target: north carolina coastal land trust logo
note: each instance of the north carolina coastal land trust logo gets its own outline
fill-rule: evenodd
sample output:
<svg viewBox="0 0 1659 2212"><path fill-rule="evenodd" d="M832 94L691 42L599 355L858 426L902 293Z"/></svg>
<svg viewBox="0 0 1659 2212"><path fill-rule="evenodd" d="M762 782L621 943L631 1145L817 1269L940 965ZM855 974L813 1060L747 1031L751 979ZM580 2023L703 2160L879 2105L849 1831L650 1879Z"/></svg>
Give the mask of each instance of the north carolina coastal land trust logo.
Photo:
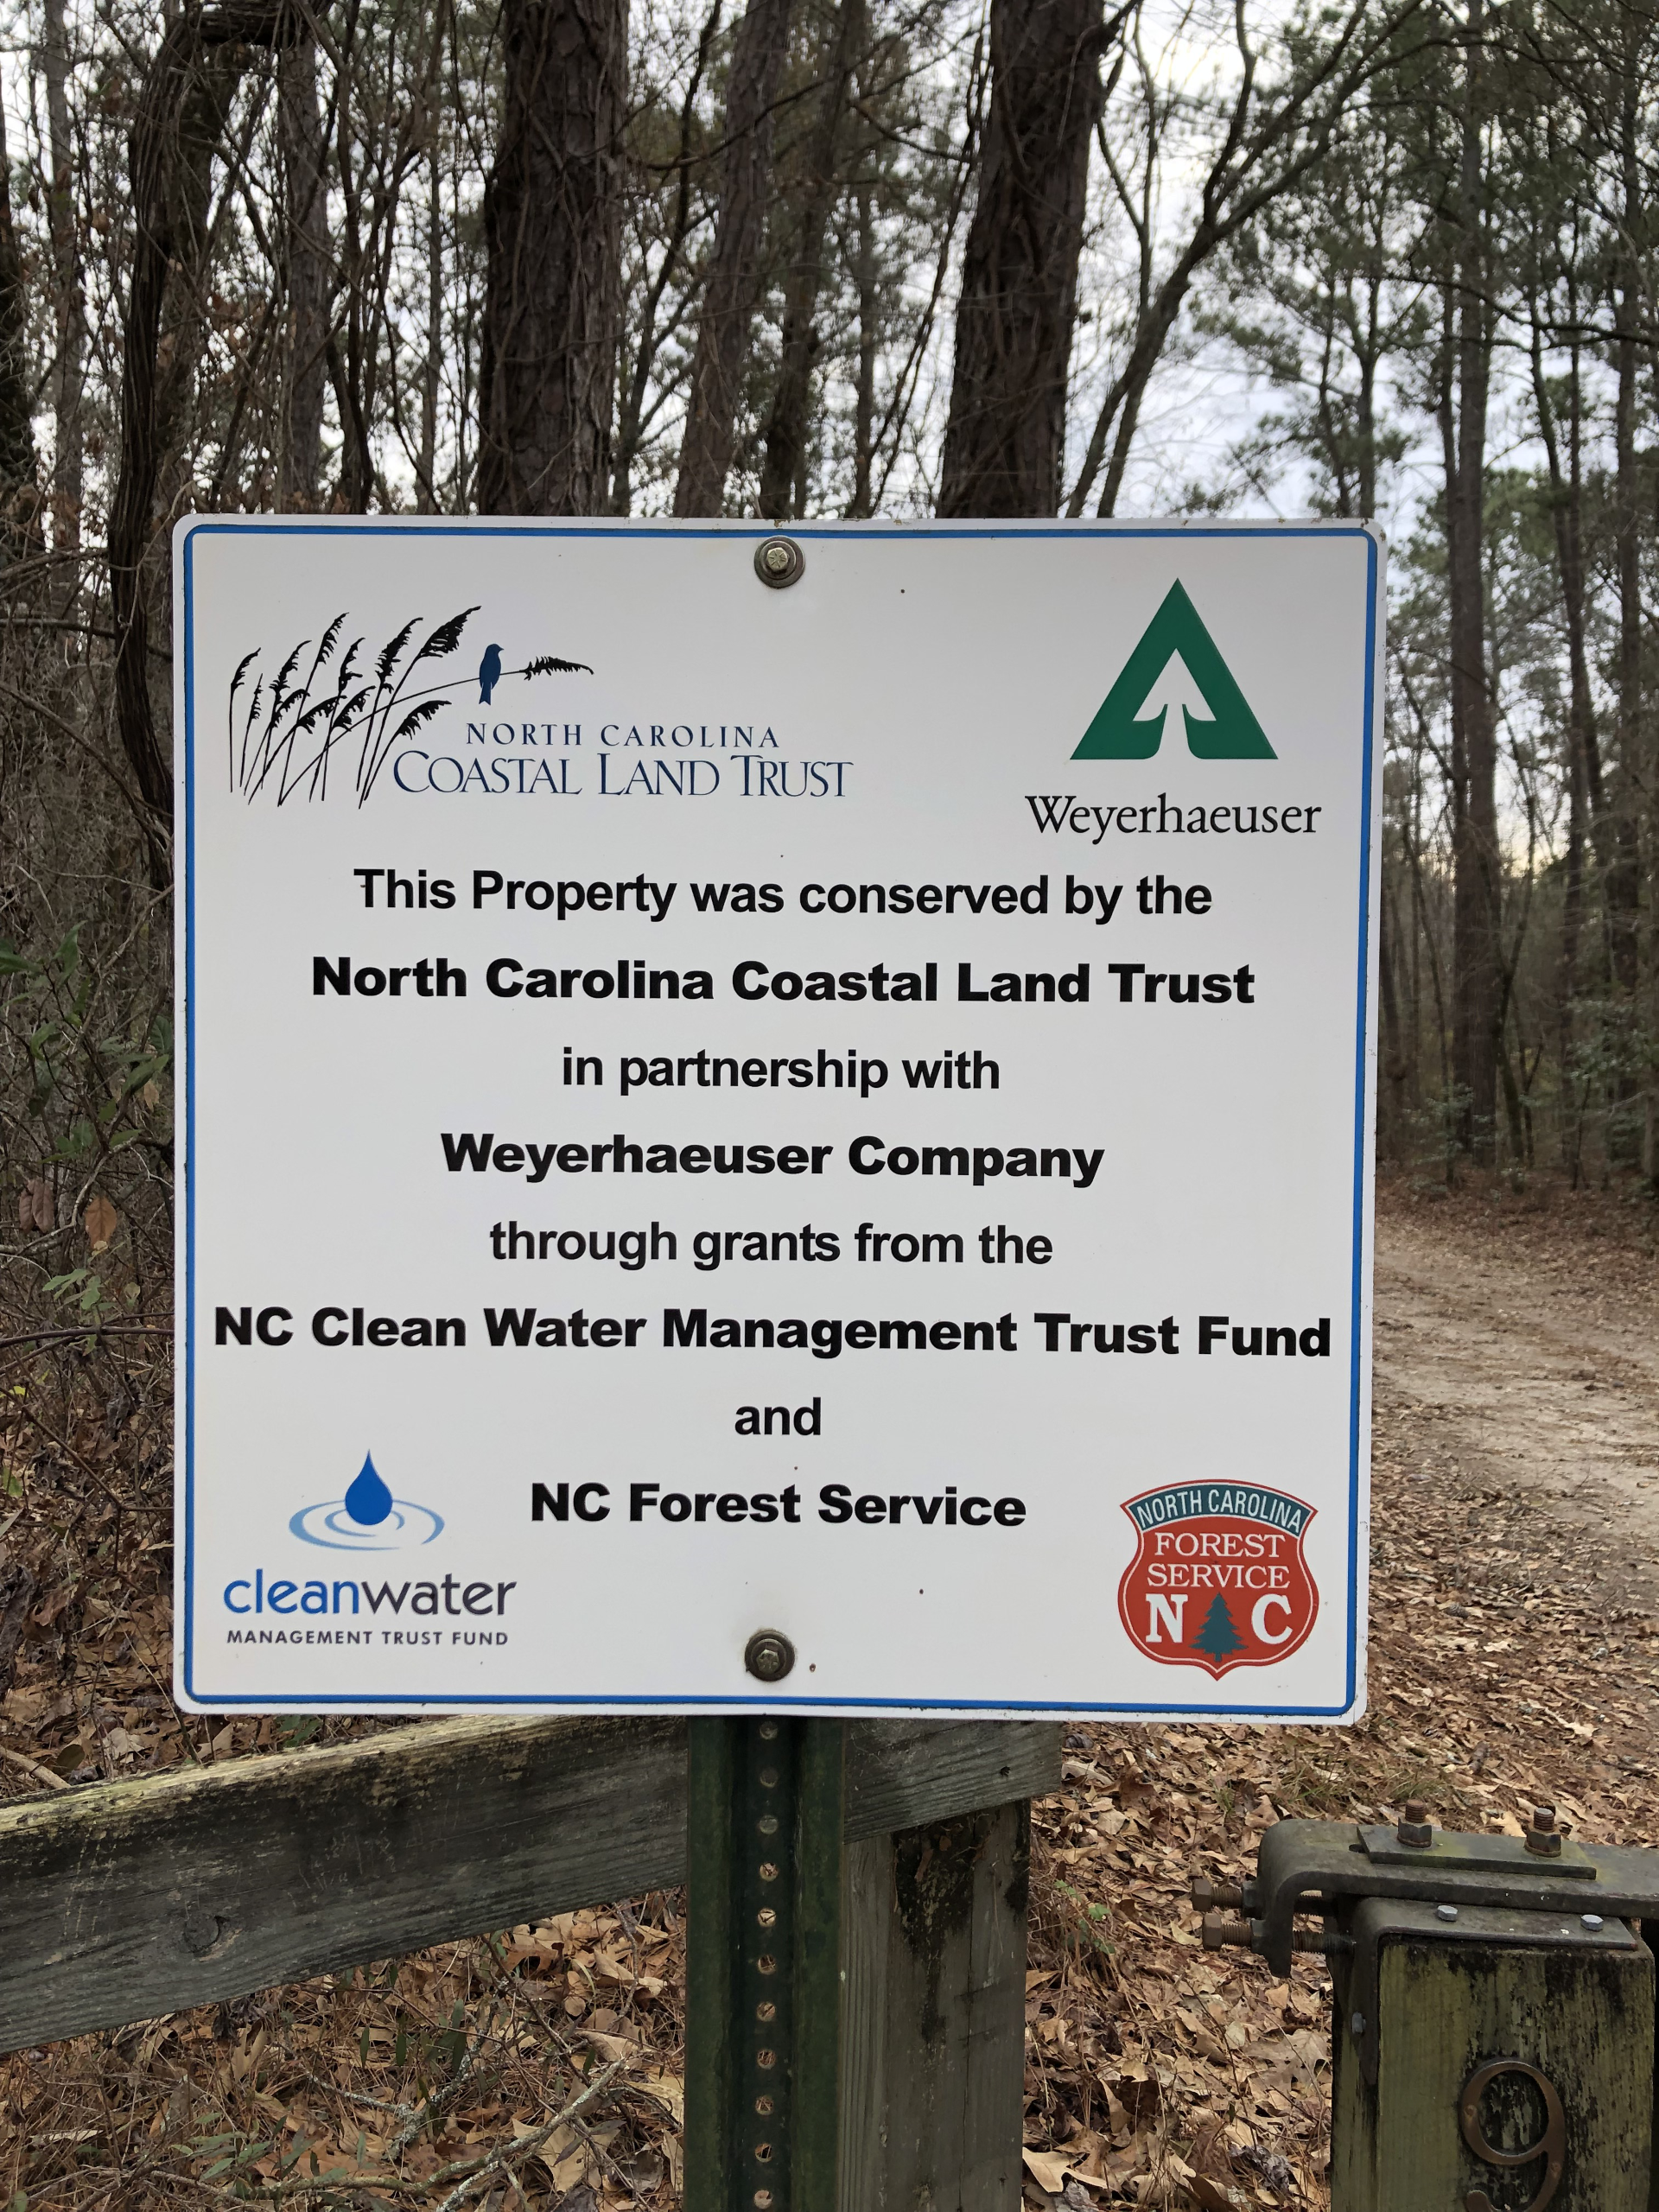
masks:
<svg viewBox="0 0 1659 2212"><path fill-rule="evenodd" d="M1224 1482L1162 1487L1122 1503L1139 1537L1136 1551L1120 1582L1117 1605L1125 1630L1141 1653L1162 1664L1197 1666L1217 1680L1237 1667L1271 1665L1287 1657L1305 1643L1317 1619L1319 1594L1302 1554L1303 1536L1316 1511L1300 1500L1265 1489Z"/></svg>
<svg viewBox="0 0 1659 2212"><path fill-rule="evenodd" d="M1180 709L1189 752L1202 760L1275 759L1274 749L1180 582L1174 582L1071 756L1077 760L1144 760L1159 753L1171 705Z"/></svg>
<svg viewBox="0 0 1659 2212"><path fill-rule="evenodd" d="M395 1497L374 1466L372 1456L366 1454L361 1469L341 1499L325 1502L294 1514L289 1523L291 1533L307 1542L339 1550L359 1552L382 1552L413 1548L429 1543L443 1529L443 1518L429 1509Z"/></svg>
<svg viewBox="0 0 1659 2212"><path fill-rule="evenodd" d="M374 654L365 634L346 638L348 614L340 613L317 638L296 642L276 670L261 669L262 646L244 654L229 683L226 731L231 791L249 803L321 802L349 786L358 807L366 804L389 765L396 782L398 760L432 719L463 694L470 712L507 712L495 691L508 681L593 674L590 665L551 653L531 654L520 665L504 666L502 645L486 644L475 673L440 672L438 664L462 654L463 634L477 605L435 624L412 617Z"/></svg>

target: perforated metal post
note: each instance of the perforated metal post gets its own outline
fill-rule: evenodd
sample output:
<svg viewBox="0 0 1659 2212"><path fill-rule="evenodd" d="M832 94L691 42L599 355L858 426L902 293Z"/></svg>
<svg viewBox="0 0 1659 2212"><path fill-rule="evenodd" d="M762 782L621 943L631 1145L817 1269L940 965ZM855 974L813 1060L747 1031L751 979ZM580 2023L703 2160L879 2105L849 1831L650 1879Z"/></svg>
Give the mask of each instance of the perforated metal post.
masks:
<svg viewBox="0 0 1659 2212"><path fill-rule="evenodd" d="M685 2212L835 2212L840 2073L840 1926L843 1818L843 1724L762 1716L692 1721L690 1729L687 2091Z"/></svg>

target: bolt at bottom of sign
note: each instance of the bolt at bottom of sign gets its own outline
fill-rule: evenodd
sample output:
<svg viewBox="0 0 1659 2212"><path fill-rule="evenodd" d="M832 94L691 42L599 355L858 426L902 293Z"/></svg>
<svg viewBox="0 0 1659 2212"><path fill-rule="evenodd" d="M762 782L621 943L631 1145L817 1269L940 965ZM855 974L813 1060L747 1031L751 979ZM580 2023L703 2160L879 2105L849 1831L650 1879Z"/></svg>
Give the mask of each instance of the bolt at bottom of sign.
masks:
<svg viewBox="0 0 1659 2212"><path fill-rule="evenodd" d="M776 1630L764 1629L754 1632L745 1648L744 1662L747 1670L759 1680L768 1682L780 1681L791 1671L796 1662L796 1651L789 1638Z"/></svg>

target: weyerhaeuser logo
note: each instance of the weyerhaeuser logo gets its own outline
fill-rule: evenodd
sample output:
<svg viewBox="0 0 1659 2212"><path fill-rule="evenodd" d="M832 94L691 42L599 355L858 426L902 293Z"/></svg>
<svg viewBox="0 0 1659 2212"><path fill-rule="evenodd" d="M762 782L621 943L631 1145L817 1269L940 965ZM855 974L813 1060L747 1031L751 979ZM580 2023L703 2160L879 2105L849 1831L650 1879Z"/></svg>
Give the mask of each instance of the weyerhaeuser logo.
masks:
<svg viewBox="0 0 1659 2212"><path fill-rule="evenodd" d="M497 688L511 680L594 673L589 665L550 654L534 655L519 666L505 668L499 643L486 644L474 675L452 674L437 681L437 664L456 655L475 606L428 628L418 616L404 624L370 662L365 636L340 644L349 616L340 613L316 640L301 639L270 678L258 666L264 649L257 646L240 660L229 687L226 721L231 790L251 803L262 798L280 807L295 798L320 803L346 785L346 774L358 806L365 804L386 770L423 728L455 696L477 687L477 704L492 707Z"/></svg>
<svg viewBox="0 0 1659 2212"><path fill-rule="evenodd" d="M1275 759L1277 755L1179 580L1173 584L1071 756L1075 760L1145 760L1160 752L1172 705L1180 710L1189 753L1201 760Z"/></svg>
<svg viewBox="0 0 1659 2212"><path fill-rule="evenodd" d="M342 1497L314 1505L295 1514L288 1523L291 1533L308 1543L347 1552L385 1552L420 1548L430 1542L443 1530L444 1519L429 1509L395 1497L377 1470L371 1454L366 1454L361 1469Z"/></svg>

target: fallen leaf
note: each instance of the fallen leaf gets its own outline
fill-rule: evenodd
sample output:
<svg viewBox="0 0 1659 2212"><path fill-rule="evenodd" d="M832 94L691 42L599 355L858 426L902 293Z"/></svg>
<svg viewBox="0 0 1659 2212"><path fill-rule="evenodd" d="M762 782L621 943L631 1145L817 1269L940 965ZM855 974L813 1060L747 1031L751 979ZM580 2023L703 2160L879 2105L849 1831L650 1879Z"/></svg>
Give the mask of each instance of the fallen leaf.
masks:
<svg viewBox="0 0 1659 2212"><path fill-rule="evenodd" d="M112 1204L100 1192L92 1198L82 1220L94 1255L105 1250L115 1236L119 1219Z"/></svg>
<svg viewBox="0 0 1659 2212"><path fill-rule="evenodd" d="M1057 2196L1061 2192L1067 2177L1077 2169L1079 2160L1063 2152L1046 2152L1026 2147L1022 2152L1025 2165L1041 2189L1049 2196Z"/></svg>
<svg viewBox="0 0 1659 2212"><path fill-rule="evenodd" d="M683 2125L684 2117L685 2089L683 2077L664 2072L653 2071L647 2075L645 2086L651 2095L659 2100L668 2109L677 2123Z"/></svg>
<svg viewBox="0 0 1659 2212"><path fill-rule="evenodd" d="M1230 2185L1220 2183L1203 2174L1195 2174L1185 2185L1196 2202L1205 2209L1205 2212L1244 2212L1251 2201L1245 2193Z"/></svg>
<svg viewBox="0 0 1659 2212"><path fill-rule="evenodd" d="M582 2032L582 2040L598 2052L603 2062L625 2061L637 2055L639 2046L634 2039L625 2036L587 2031Z"/></svg>

